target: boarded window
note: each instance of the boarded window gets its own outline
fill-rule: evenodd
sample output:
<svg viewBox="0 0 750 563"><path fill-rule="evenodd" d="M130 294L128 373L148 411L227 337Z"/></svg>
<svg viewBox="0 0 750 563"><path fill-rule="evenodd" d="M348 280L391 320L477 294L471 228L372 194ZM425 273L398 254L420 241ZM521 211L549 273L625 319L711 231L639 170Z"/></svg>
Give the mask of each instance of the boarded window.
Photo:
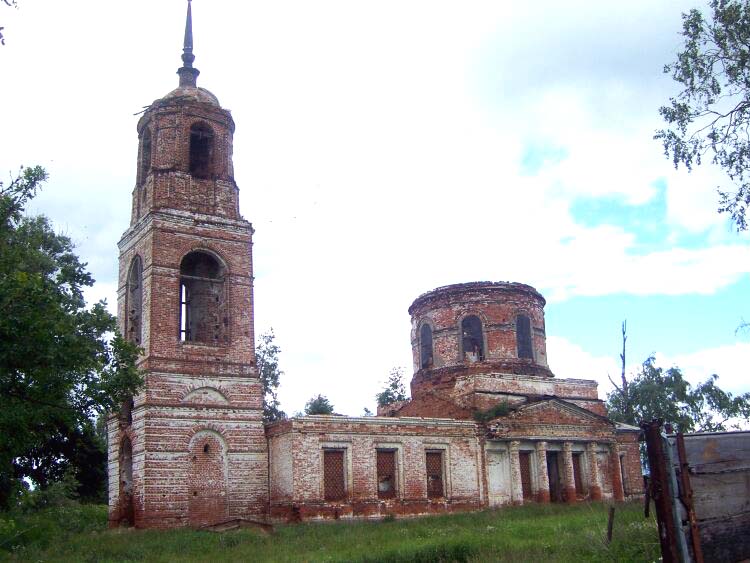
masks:
<svg viewBox="0 0 750 563"><path fill-rule="evenodd" d="M472 362L483 361L485 356L483 339L482 326L480 319L476 316L472 315L463 319L461 324L463 356L466 361Z"/></svg>
<svg viewBox="0 0 750 563"><path fill-rule="evenodd" d="M420 331L420 367L423 369L427 368L428 369L433 366L433 351L432 328L427 324L422 324Z"/></svg>
<svg viewBox="0 0 750 563"><path fill-rule="evenodd" d="M142 305L143 299L142 270L142 262L140 257L136 255L131 264L127 280L127 296L126 339L140 346L142 338Z"/></svg>
<svg viewBox="0 0 750 563"><path fill-rule="evenodd" d="M324 457L324 497L326 501L337 501L344 500L346 496L344 460L344 450L330 450L326 449L323 453Z"/></svg>
<svg viewBox="0 0 750 563"><path fill-rule="evenodd" d="M533 359L532 341L531 334L531 325L529 317L525 315L518 315L516 318L517 353L519 358L524 358Z"/></svg>
<svg viewBox="0 0 750 563"><path fill-rule="evenodd" d="M377 477L378 497L382 499L394 498L397 492L396 477L396 450L377 450L376 455Z"/></svg>
<svg viewBox="0 0 750 563"><path fill-rule="evenodd" d="M211 166L213 147L213 135L211 130L206 124L194 124L190 130L189 170L192 175L199 178L208 178L211 173Z"/></svg>
<svg viewBox="0 0 750 563"><path fill-rule="evenodd" d="M226 309L226 298L224 284L224 269L216 258L206 252L196 251L185 256L180 266L180 340L188 341L224 344L228 342L228 319Z"/></svg>
<svg viewBox="0 0 750 563"><path fill-rule="evenodd" d="M531 473L530 456L530 452L519 452L519 459L523 500L532 500L533 496L532 489Z"/></svg>
<svg viewBox="0 0 750 563"><path fill-rule="evenodd" d="M582 455L579 453L572 454L573 470L574 483L575 487L576 495L583 496L585 492L583 485L581 463Z"/></svg>
<svg viewBox="0 0 750 563"><path fill-rule="evenodd" d="M141 183L145 182L146 177L151 168L152 148L152 143L151 132L149 128L146 128L143 134L141 145L140 178Z"/></svg>
<svg viewBox="0 0 750 563"><path fill-rule="evenodd" d="M440 498L444 496L443 461L443 451L427 451L426 456L427 494L428 498Z"/></svg>

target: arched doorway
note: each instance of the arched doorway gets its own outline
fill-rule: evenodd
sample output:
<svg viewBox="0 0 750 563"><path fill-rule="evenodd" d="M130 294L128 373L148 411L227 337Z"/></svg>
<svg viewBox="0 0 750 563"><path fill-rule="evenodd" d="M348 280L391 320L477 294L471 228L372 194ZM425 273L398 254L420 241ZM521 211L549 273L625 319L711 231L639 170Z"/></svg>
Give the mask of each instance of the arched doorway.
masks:
<svg viewBox="0 0 750 563"><path fill-rule="evenodd" d="M190 445L189 454L188 494L189 526L198 527L228 520L227 474L228 468L225 442L217 432L205 430L197 433L193 438Z"/></svg>

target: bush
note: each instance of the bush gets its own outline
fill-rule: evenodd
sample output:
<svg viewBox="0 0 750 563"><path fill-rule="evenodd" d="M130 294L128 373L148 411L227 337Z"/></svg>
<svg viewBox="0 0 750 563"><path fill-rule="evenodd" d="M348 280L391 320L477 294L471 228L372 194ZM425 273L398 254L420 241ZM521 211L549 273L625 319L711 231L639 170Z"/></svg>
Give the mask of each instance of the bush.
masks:
<svg viewBox="0 0 750 563"><path fill-rule="evenodd" d="M507 401L503 401L486 410L480 410L474 411L473 416L476 421L481 423L485 423L493 419L510 414L511 408Z"/></svg>

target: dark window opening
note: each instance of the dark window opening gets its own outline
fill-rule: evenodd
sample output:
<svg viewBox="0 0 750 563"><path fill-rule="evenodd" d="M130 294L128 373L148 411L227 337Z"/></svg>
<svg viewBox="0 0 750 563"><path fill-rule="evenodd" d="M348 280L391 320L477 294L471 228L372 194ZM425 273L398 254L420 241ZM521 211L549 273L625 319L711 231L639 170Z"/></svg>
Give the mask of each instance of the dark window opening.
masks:
<svg viewBox="0 0 750 563"><path fill-rule="evenodd" d="M553 451L546 451L546 458L547 470L550 498L551 502L563 502L563 494L562 487L559 464L559 457L557 452Z"/></svg>
<svg viewBox="0 0 750 563"><path fill-rule="evenodd" d="M531 325L529 317L525 315L518 315L516 318L517 353L519 358L533 359L533 354L531 332Z"/></svg>
<svg viewBox="0 0 750 563"><path fill-rule="evenodd" d="M531 475L531 456L530 452L523 452L519 452L519 462L521 477L522 494L524 501L533 499L533 493Z"/></svg>
<svg viewBox="0 0 750 563"><path fill-rule="evenodd" d="M443 462L443 451L427 451L426 456L427 493L428 498L440 498L444 497Z"/></svg>
<svg viewBox="0 0 750 563"><path fill-rule="evenodd" d="M203 451L205 453L209 453L209 449L210 450L209 444L204 444Z"/></svg>
<svg viewBox="0 0 750 563"><path fill-rule="evenodd" d="M585 490L583 484L583 476L581 464L582 455L579 453L573 453L572 456L574 484L577 497L583 497L585 494Z"/></svg>
<svg viewBox="0 0 750 563"><path fill-rule="evenodd" d="M376 455L377 479L378 497L382 499L394 498L397 492L396 477L396 450L377 450Z"/></svg>
<svg viewBox="0 0 750 563"><path fill-rule="evenodd" d="M222 344L228 342L227 326L228 322L224 281L224 268L216 258L206 252L194 251L183 258L180 269L180 311L179 334L182 341Z"/></svg>
<svg viewBox="0 0 750 563"><path fill-rule="evenodd" d="M427 368L428 369L433 367L433 349L432 328L427 324L422 324L420 331L420 367L423 369Z"/></svg>
<svg viewBox="0 0 750 563"><path fill-rule="evenodd" d="M324 497L326 501L337 501L344 500L346 496L344 460L344 450L324 450Z"/></svg>
<svg viewBox="0 0 750 563"><path fill-rule="evenodd" d="M121 407L120 414L120 423L125 426L129 426L132 425L133 418L132 417L132 413L134 406L134 401L132 396L124 401Z"/></svg>
<svg viewBox="0 0 750 563"><path fill-rule="evenodd" d="M203 124L196 124L191 127L190 132L189 170L192 175L199 178L208 178L211 173L211 163L213 146L213 135L211 129L207 126Z"/></svg>
<svg viewBox="0 0 750 563"><path fill-rule="evenodd" d="M146 128L143 134L141 145L141 151L140 182L144 183L151 168L152 148L152 142L150 129Z"/></svg>
<svg viewBox="0 0 750 563"><path fill-rule="evenodd" d="M126 338L135 344L140 345L142 337L142 304L143 298L142 275L142 262L140 257L136 255L131 264L127 280L127 297Z"/></svg>
<svg viewBox="0 0 750 563"><path fill-rule="evenodd" d="M481 320L476 316L471 315L463 319L461 324L463 355L465 361L474 362L482 361L485 359L483 338Z"/></svg>

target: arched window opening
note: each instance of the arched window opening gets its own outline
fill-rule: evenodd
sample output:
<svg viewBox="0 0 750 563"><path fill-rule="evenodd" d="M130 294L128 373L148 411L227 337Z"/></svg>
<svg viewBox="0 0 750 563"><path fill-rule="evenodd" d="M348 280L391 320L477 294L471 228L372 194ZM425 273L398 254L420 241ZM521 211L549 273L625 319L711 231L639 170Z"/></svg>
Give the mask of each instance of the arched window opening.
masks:
<svg viewBox="0 0 750 563"><path fill-rule="evenodd" d="M213 134L210 128L204 124L195 124L191 126L190 135L189 171L194 176L200 178L206 178L210 176L211 172L211 161L213 146Z"/></svg>
<svg viewBox="0 0 750 563"><path fill-rule="evenodd" d="M463 354L465 361L474 362L483 361L485 357L481 320L476 316L472 315L463 319L461 325Z"/></svg>
<svg viewBox="0 0 750 563"><path fill-rule="evenodd" d="M145 182L147 174L148 174L151 168L152 148L152 140L150 128L146 128L143 134L141 143L140 180L141 183Z"/></svg>
<svg viewBox="0 0 750 563"><path fill-rule="evenodd" d="M127 282L127 294L126 339L140 346L142 339L142 313L143 291L142 275L143 271L141 257L137 256L132 261L128 275Z"/></svg>
<svg viewBox="0 0 750 563"><path fill-rule="evenodd" d="M432 328L427 324L423 324L420 329L420 367L423 369L427 369L432 368L434 359L433 355L433 351Z"/></svg>
<svg viewBox="0 0 750 563"><path fill-rule="evenodd" d="M228 322L224 284L224 268L216 258L206 252L196 251L184 256L180 269L180 340L219 344L228 342L227 330Z"/></svg>
<svg viewBox="0 0 750 563"><path fill-rule="evenodd" d="M522 358L533 359L533 354L531 332L531 324L528 316L521 314L516 317L516 328L517 350L518 358Z"/></svg>
<svg viewBox="0 0 750 563"><path fill-rule="evenodd" d="M134 522L133 489L132 447L130 439L126 437L121 441L119 456L119 501L120 523L132 526Z"/></svg>

